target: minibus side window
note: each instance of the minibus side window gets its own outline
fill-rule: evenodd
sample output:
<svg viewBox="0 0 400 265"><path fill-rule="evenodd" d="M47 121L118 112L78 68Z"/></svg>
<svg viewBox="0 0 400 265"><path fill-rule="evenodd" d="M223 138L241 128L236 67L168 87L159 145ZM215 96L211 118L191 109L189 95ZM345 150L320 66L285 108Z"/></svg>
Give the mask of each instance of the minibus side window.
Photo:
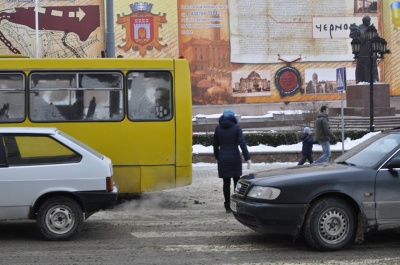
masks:
<svg viewBox="0 0 400 265"><path fill-rule="evenodd" d="M119 72L70 72L66 73L56 72L51 72L41 73L35 72L30 75L30 112L29 116L32 121L40 122L57 121L120 121L124 118L123 107L123 75Z"/></svg>
<svg viewBox="0 0 400 265"><path fill-rule="evenodd" d="M140 121L168 120L172 119L173 114L172 111L172 78L170 73L166 71L159 71L157 72L131 72L127 74L128 104L128 118L133 121L142 120Z"/></svg>
<svg viewBox="0 0 400 265"><path fill-rule="evenodd" d="M22 122L25 118L25 89L24 81L25 79L23 73L0 73L0 122Z"/></svg>

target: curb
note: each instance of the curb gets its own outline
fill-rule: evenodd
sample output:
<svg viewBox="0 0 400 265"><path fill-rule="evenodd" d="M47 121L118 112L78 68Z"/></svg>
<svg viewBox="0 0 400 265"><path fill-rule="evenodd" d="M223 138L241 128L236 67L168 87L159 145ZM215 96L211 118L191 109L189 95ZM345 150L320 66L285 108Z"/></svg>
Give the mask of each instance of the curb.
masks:
<svg viewBox="0 0 400 265"><path fill-rule="evenodd" d="M294 151L290 152L256 152L250 153L252 163L264 163L285 162L294 162L299 161L302 157L301 151ZM211 153L192 153L192 163L215 163L215 156ZM342 151L331 151L331 161L342 155ZM323 153L320 151L314 151L313 158L314 156L314 160L318 158Z"/></svg>

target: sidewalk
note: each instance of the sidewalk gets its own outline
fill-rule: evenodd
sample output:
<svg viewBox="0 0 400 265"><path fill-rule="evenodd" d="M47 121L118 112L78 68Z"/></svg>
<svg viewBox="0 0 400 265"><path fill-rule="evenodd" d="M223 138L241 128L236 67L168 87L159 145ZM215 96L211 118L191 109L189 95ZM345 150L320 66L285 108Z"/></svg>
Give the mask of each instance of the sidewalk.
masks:
<svg viewBox="0 0 400 265"><path fill-rule="evenodd" d="M217 179L218 175L217 164L215 163L193 163L193 179L206 178L206 177L215 176ZM276 168L281 168L295 166L297 165L297 162L289 162L287 163L257 163L251 164L251 168L247 170L247 164L243 164L242 166L243 170L243 175L244 175L255 172Z"/></svg>
<svg viewBox="0 0 400 265"><path fill-rule="evenodd" d="M302 157L301 149L300 151L283 151L275 152L277 151L254 152L250 152L251 157L251 161L256 164L259 163L281 163L292 162L292 163L300 161ZM197 163L215 163L215 158L213 153L192 153L192 162L194 166L196 162ZM342 155L342 150L337 150L331 149L331 161ZM322 150L315 150L313 155L315 159L322 155Z"/></svg>

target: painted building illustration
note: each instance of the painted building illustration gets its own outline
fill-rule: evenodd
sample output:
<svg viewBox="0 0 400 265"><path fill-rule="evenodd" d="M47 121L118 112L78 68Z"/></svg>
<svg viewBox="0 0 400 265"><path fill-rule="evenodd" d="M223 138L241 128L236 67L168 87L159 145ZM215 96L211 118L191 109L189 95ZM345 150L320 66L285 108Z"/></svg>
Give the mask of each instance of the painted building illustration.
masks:
<svg viewBox="0 0 400 265"><path fill-rule="evenodd" d="M252 71L246 78L240 78L240 81L235 83L235 88L234 86L233 92L242 93L246 93L266 91L270 91L271 89L270 85L270 81L265 78L261 78L260 73L259 75L256 71Z"/></svg>

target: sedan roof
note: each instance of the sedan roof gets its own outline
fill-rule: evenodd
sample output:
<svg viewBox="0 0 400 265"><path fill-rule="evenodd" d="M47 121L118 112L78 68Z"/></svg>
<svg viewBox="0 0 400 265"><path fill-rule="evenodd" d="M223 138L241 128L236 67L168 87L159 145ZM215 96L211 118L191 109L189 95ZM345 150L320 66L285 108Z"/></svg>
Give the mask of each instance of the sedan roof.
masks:
<svg viewBox="0 0 400 265"><path fill-rule="evenodd" d="M58 130L57 128L51 127L0 127L0 133L21 133L40 134L55 134Z"/></svg>

